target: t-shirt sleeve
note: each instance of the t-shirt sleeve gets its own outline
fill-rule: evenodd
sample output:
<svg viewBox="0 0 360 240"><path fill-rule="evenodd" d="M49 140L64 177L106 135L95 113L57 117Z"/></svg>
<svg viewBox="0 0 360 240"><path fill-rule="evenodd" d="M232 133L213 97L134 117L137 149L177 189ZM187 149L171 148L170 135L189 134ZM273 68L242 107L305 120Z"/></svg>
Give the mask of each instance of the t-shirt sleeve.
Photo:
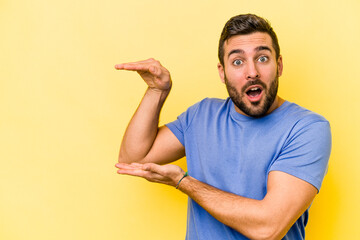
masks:
<svg viewBox="0 0 360 240"><path fill-rule="evenodd" d="M331 148L331 135L330 126L327 121L318 121L314 122L295 126L284 145L278 158L274 162L270 168L270 171L282 171L299 178L311 184L316 187L319 192L324 177L327 171Z"/></svg>
<svg viewBox="0 0 360 240"><path fill-rule="evenodd" d="M185 133L188 127L190 126L191 122L196 114L201 103L202 102L199 102L190 107L184 112L180 115L179 115L175 121L165 124L173 133L176 136L183 146L185 146Z"/></svg>

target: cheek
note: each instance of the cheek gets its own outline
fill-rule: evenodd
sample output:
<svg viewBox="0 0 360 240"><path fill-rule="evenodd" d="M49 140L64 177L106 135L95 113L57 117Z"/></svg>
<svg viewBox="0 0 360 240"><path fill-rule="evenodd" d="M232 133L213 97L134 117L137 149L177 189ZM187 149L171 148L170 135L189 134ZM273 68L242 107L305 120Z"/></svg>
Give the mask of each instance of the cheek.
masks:
<svg viewBox="0 0 360 240"><path fill-rule="evenodd" d="M268 82L273 80L278 74L278 70L276 66L275 67L273 66L268 66L270 67L262 68L262 69L260 73L261 75L261 79L264 81Z"/></svg>
<svg viewBox="0 0 360 240"><path fill-rule="evenodd" d="M225 72L227 79L235 83L236 82L241 82L245 79L244 76L244 72L239 69L230 68L229 70L229 68L225 70Z"/></svg>

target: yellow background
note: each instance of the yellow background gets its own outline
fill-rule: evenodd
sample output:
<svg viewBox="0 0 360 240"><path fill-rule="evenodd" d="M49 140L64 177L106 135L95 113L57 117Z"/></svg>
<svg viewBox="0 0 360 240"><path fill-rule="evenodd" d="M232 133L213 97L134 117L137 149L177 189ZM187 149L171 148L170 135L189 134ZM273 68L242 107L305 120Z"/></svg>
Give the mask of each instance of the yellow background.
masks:
<svg viewBox="0 0 360 240"><path fill-rule="evenodd" d="M331 122L333 137L333 147L329 170L321 190L310 211L310 220L307 229L307 239L358 239L360 235L358 223L360 196L360 163L359 118L360 87L359 72L360 4L358 0L304 1L286 0L276 1L260 0L256 1L156 0L148 1L96 0L0 0L0 240L87 239L122 239L126 240L149 239L185 239L187 196L170 187L149 183L144 180L116 174L115 164L122 135L129 120L145 90L145 85L135 73L114 71L114 64L153 57L159 60L171 71L174 85L161 117L162 124L171 121L189 106L205 97L226 97L225 87L220 83L216 67L218 39L223 25L231 16L251 12L269 19L278 35L284 62L284 73L280 80L280 96L321 114ZM178 163L186 168L184 159Z"/></svg>

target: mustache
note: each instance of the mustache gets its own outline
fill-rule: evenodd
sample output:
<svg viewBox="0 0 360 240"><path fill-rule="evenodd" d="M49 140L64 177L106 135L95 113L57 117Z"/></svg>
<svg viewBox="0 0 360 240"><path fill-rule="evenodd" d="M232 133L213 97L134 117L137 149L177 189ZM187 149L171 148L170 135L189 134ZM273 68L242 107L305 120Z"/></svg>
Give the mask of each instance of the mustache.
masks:
<svg viewBox="0 0 360 240"><path fill-rule="evenodd" d="M267 87L266 86L263 82L258 79L256 79L254 80L248 81L242 88L242 92L246 92L244 91L249 87L253 85L260 85L265 91Z"/></svg>

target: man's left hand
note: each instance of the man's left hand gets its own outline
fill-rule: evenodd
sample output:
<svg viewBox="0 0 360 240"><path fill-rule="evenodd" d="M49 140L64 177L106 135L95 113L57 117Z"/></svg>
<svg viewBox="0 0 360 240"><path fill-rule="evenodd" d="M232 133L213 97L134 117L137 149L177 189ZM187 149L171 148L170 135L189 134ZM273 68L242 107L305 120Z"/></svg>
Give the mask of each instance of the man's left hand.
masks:
<svg viewBox="0 0 360 240"><path fill-rule="evenodd" d="M141 177L151 182L161 183L175 187L184 174L185 173L179 166L170 164L166 165L160 165L152 163L144 163L146 164L134 163L129 164L123 163L117 163L115 166L120 170L116 171L121 174L134 176Z"/></svg>

